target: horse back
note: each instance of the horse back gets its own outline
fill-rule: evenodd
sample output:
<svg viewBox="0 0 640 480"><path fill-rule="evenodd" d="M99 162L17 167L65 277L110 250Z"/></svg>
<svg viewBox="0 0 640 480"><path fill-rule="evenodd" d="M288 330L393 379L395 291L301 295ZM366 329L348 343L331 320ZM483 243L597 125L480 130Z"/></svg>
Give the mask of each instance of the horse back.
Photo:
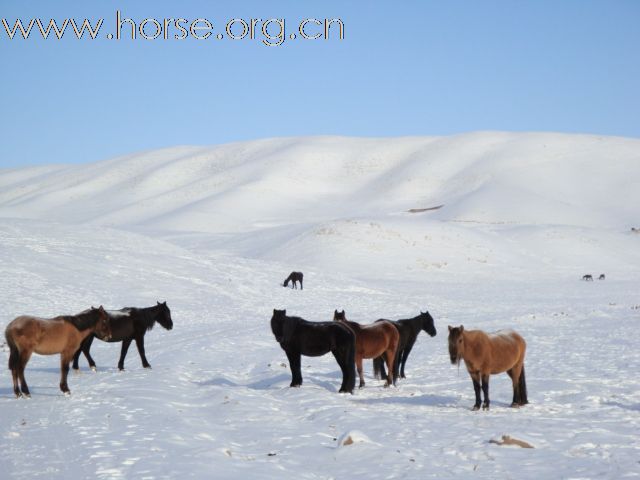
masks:
<svg viewBox="0 0 640 480"><path fill-rule="evenodd" d="M107 311L111 327L112 335L109 342L118 342L133 337L136 331L134 318L136 312L130 308L114 311Z"/></svg>
<svg viewBox="0 0 640 480"><path fill-rule="evenodd" d="M283 347L294 349L307 356L320 356L325 354L338 348L342 348L355 344L355 335L351 330L335 322L311 322L298 318L294 330Z"/></svg>
<svg viewBox="0 0 640 480"><path fill-rule="evenodd" d="M82 340L82 336L79 330L70 323L65 321L60 317L49 319L30 316L19 316L8 325L5 333L7 337L11 336L12 341L14 342L19 350L30 350L42 355L48 355L58 353L65 349L70 343L79 345Z"/></svg>
<svg viewBox="0 0 640 480"><path fill-rule="evenodd" d="M487 335L489 341L491 346L492 368L492 373L500 373L510 369L515 365L524 361L524 357L526 350L526 343L522 336L513 330L501 330Z"/></svg>

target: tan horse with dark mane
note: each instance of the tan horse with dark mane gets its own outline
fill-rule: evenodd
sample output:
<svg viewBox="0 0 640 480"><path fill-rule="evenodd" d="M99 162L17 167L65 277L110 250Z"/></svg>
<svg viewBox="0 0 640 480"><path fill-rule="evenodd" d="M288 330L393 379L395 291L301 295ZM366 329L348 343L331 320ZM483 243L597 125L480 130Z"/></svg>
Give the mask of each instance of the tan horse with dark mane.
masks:
<svg viewBox="0 0 640 480"><path fill-rule="evenodd" d="M399 342L399 334L397 328L391 323L385 320L366 325L360 325L359 323L347 320L344 310L341 312L334 310L334 321L338 321L343 323L349 327L354 333L356 342L355 358L357 371L360 379L359 387L362 388L365 384L363 372L363 359L368 358L376 358L383 355L389 372L386 382L385 387L395 383L395 378L393 373L394 363Z"/></svg>
<svg viewBox="0 0 640 480"><path fill-rule="evenodd" d="M50 355L60 353L61 363L61 372L60 389L66 394L70 394L67 379L70 361L83 340L90 334L94 332L101 337L107 339L111 338L111 329L108 316L101 305L99 308L92 308L75 315L67 315L46 319L30 316L19 316L9 323L5 331L5 338L10 350L9 367L12 373L14 392L17 398L21 396L30 397L30 392L24 376L25 367L33 352L43 355Z"/></svg>
<svg viewBox="0 0 640 480"><path fill-rule="evenodd" d="M512 407L518 407L528 403L525 376L524 361L526 349L526 343L520 335L512 330L503 330L488 334L479 330L466 330L462 327L449 327L449 335L448 339L450 359L452 364L459 364L460 360L463 360L472 379L476 398L473 410L479 410L481 402L480 389L484 394L483 409L489 410L489 375L505 372L510 376L513 386L513 396Z"/></svg>

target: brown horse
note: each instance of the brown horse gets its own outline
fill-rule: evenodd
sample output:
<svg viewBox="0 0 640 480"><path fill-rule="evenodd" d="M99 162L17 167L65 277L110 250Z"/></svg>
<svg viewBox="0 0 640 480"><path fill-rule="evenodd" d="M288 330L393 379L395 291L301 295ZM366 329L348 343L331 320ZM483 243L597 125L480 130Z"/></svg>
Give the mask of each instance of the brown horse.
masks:
<svg viewBox="0 0 640 480"><path fill-rule="evenodd" d="M481 387L484 394L483 409L489 410L489 375L505 372L510 376L513 386L513 400L511 406L516 407L528 404L525 377L524 361L526 349L526 342L519 334L511 330L503 330L489 334L479 330L465 330L462 325L458 327L449 327L449 335L448 339L450 359L452 364L458 364L462 358L473 381L476 400L473 410L479 410L481 402Z"/></svg>
<svg viewBox="0 0 640 480"><path fill-rule="evenodd" d="M334 321L338 321L347 325L355 334L356 345L355 358L357 370L360 380L359 388L363 388L365 384L363 373L363 359L368 358L376 358L383 355L389 372L386 381L385 387L395 383L394 368L394 363L399 342L399 335L398 331L394 325L388 321L384 320L368 325L360 325L359 323L347 320L344 310L341 312L334 310Z"/></svg>
<svg viewBox="0 0 640 480"><path fill-rule="evenodd" d="M24 377L24 370L33 352L43 355L61 354L61 373L60 388L64 394L70 394L67 379L70 361L83 340L90 334L95 333L107 339L111 338L111 329L108 316L103 307L98 308L93 307L76 315L67 315L46 319L30 316L19 316L9 323L5 331L5 338L10 350L9 367L12 373L15 397L21 396L30 397L30 392Z"/></svg>

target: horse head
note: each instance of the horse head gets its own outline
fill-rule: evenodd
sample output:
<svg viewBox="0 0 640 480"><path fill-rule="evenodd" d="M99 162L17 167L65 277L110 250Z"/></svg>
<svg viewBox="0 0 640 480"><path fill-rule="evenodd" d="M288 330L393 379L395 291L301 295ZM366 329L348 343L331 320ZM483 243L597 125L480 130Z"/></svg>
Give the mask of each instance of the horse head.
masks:
<svg viewBox="0 0 640 480"><path fill-rule="evenodd" d="M272 332L278 342L282 342L284 338L284 325L286 318L286 310L281 310L273 309L273 315L271 319L271 326Z"/></svg>
<svg viewBox="0 0 640 480"><path fill-rule="evenodd" d="M336 321L341 322L345 322L347 321L345 312L343 309L340 313L336 310L334 310L334 315L333 320Z"/></svg>
<svg viewBox="0 0 640 480"><path fill-rule="evenodd" d="M464 352L464 334L463 336L464 328L461 324L460 327L456 327L448 326L449 331L448 344L450 359L452 364L459 364L461 358L463 358Z"/></svg>
<svg viewBox="0 0 640 480"><path fill-rule="evenodd" d="M108 315L102 305L97 308L91 306L91 311L97 313L98 317L94 331L98 337L107 341L111 339L112 335L110 320Z"/></svg>
<svg viewBox="0 0 640 480"><path fill-rule="evenodd" d="M173 328L173 323L170 310L165 300L163 303L157 302L157 307L159 310L159 314L156 319L160 325L164 327L165 329L170 330Z"/></svg>
<svg viewBox="0 0 640 480"><path fill-rule="evenodd" d="M420 317L422 321L422 329L432 337L436 336L437 332L435 327L433 318L428 311L424 312L420 311Z"/></svg>

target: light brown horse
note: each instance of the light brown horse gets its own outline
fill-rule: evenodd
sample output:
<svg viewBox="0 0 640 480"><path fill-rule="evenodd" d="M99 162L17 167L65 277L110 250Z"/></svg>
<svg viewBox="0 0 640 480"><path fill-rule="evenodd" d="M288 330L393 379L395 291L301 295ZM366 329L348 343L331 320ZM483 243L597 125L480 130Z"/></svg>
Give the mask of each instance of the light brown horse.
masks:
<svg viewBox="0 0 640 480"><path fill-rule="evenodd" d="M516 407L528 404L525 377L524 361L526 349L526 342L519 334L511 330L503 330L488 334L479 330L464 330L464 325L459 327L449 327L449 335L448 339L450 359L452 364L459 364L460 360L464 360L467 369L472 379L476 398L473 410L479 410L481 402L481 387L484 395L483 409L489 410L489 375L505 372L510 376L513 386L513 400L511 406Z"/></svg>
<svg viewBox="0 0 640 480"><path fill-rule="evenodd" d="M356 339L356 345L355 356L356 366L360 381L359 387L362 388L365 384L363 372L363 359L368 358L376 358L383 355L389 372L386 382L385 387L395 383L395 378L393 373L394 363L399 342L399 335L398 331L394 325L388 321L383 320L372 324L364 325L360 325L359 323L347 320L344 310L341 312L334 310L334 321L338 321L344 323L354 332Z"/></svg>
<svg viewBox="0 0 640 480"><path fill-rule="evenodd" d="M33 352L43 355L61 354L61 372L60 389L66 394L70 394L67 379L70 361L83 340L90 334L95 332L98 336L108 339L112 336L109 318L103 307L98 308L92 308L75 315L67 315L46 319L30 316L20 316L10 322L5 331L5 338L10 350L9 367L12 373L15 397L21 396L30 397L30 392L24 377L24 370Z"/></svg>

